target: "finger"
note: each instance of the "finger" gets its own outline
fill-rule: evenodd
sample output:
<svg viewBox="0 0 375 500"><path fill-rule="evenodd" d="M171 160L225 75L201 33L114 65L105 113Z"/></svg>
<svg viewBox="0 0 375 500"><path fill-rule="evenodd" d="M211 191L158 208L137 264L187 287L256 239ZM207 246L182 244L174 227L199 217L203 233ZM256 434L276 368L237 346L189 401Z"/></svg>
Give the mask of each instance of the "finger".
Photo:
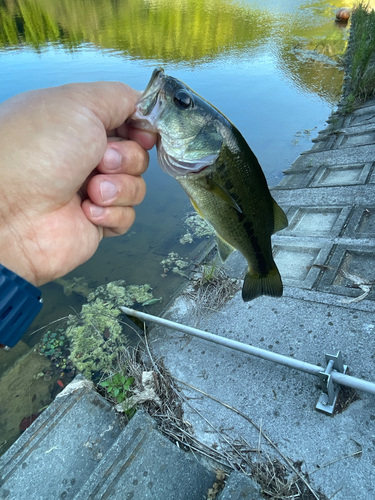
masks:
<svg viewBox="0 0 375 500"><path fill-rule="evenodd" d="M134 208L129 206L125 207L116 207L112 206L108 207L102 207L95 205L89 200L85 200L82 204L82 209L88 220L94 224L103 228L103 236L106 237L124 234L133 225L135 218L135 212Z"/></svg>
<svg viewBox="0 0 375 500"><path fill-rule="evenodd" d="M144 198L146 191L146 185L142 177L125 174L107 174L103 175L99 174L91 178L87 186L87 193L92 202L96 205L105 207L112 206L118 206L120 207L138 205Z"/></svg>
<svg viewBox="0 0 375 500"><path fill-rule="evenodd" d="M134 112L136 103L139 99L142 93L121 82L93 82L89 83L74 83L56 87L56 92L67 93L69 98L84 106L95 114L103 124L106 130L113 130L122 125L127 118Z"/></svg>
<svg viewBox="0 0 375 500"><path fill-rule="evenodd" d="M156 133L135 128L125 122L114 130L107 131L107 136L114 140L121 138L130 139L140 144L144 149L149 150L153 148L156 144L158 135Z"/></svg>
<svg viewBox="0 0 375 500"><path fill-rule="evenodd" d="M129 127L128 131L128 135L129 139L135 141L141 145L144 149L149 150L153 148L156 144L158 135L155 133L134 128L135 127Z"/></svg>
<svg viewBox="0 0 375 500"><path fill-rule="evenodd" d="M115 135L121 137L130 139L140 144L143 148L147 150L152 149L155 145L157 141L157 133L152 132L138 129L125 122L116 129L115 134L112 130L108 135L112 136Z"/></svg>
<svg viewBox="0 0 375 500"><path fill-rule="evenodd" d="M137 176L143 174L147 169L149 162L149 155L139 144L133 141L120 141L112 142L112 141L108 143L107 148L102 159L97 168L100 173L126 173Z"/></svg>

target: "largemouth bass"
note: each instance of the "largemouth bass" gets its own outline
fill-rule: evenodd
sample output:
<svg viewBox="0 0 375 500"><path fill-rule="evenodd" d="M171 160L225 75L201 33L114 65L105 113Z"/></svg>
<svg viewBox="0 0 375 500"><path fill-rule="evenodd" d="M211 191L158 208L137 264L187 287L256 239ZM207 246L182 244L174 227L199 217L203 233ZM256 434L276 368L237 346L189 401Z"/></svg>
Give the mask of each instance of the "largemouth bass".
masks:
<svg viewBox="0 0 375 500"><path fill-rule="evenodd" d="M242 253L248 264L242 291L242 299L247 302L261 295L280 297L283 292L281 277L272 256L271 235L277 231L285 228L288 224L285 214L272 197L257 159L240 133L228 119L213 106L178 79L165 75L163 69L156 68L132 116L132 124L139 128L159 133L157 145L158 161L162 169L177 180L186 192L197 212L214 227L217 235L218 252L223 262L236 249Z"/></svg>

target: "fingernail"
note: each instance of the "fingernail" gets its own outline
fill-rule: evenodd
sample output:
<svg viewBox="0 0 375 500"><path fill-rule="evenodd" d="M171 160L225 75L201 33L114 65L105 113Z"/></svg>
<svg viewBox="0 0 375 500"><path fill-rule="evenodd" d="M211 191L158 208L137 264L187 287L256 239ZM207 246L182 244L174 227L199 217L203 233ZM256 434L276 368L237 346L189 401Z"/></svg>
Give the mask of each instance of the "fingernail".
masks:
<svg viewBox="0 0 375 500"><path fill-rule="evenodd" d="M117 187L113 184L112 183L107 181L103 181L100 185L100 189L103 202L104 201L108 201L112 199L116 195L117 191Z"/></svg>
<svg viewBox="0 0 375 500"><path fill-rule="evenodd" d="M110 170L114 170L118 169L121 165L121 156L119 152L114 149L111 148L107 148L104 154L103 158L103 162L106 168Z"/></svg>
<svg viewBox="0 0 375 500"><path fill-rule="evenodd" d="M90 208L91 215L94 217L98 217L102 215L104 211L104 208L99 206L93 205L91 205Z"/></svg>

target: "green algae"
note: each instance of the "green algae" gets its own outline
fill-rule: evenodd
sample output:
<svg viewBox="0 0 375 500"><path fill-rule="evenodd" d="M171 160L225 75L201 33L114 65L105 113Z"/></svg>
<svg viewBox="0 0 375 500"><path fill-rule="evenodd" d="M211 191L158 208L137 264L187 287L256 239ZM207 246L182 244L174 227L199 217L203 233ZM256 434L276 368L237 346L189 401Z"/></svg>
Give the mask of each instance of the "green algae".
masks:
<svg viewBox="0 0 375 500"><path fill-rule="evenodd" d="M129 341L123 329L120 318L121 313L119 306L132 306L136 303L141 304L154 298L149 285L126 285L125 280L118 280L99 287L87 296L87 303L83 305L80 313L69 316L66 334L69 340L71 352L69 358L75 367L86 377L90 379L97 373L110 373L114 371L121 350L128 345Z"/></svg>
<svg viewBox="0 0 375 500"><path fill-rule="evenodd" d="M211 225L207 221L197 214L189 215L184 218L184 223L187 227L187 233L181 237L180 242L182 244L188 243L192 243L194 238L198 238L209 237L215 235L215 231Z"/></svg>
<svg viewBox="0 0 375 500"><path fill-rule="evenodd" d="M68 297L75 293L82 296L86 298L88 297L92 290L89 286L85 277L81 276L82 277L74 277L71 279L59 278L54 281L63 287L63 293Z"/></svg>
<svg viewBox="0 0 375 500"><path fill-rule="evenodd" d="M163 266L164 274L165 275L167 274L170 269L171 269L174 274L178 274L183 277L188 277L182 270L188 267L189 263L182 260L176 252L170 252L167 258L162 260L160 264Z"/></svg>

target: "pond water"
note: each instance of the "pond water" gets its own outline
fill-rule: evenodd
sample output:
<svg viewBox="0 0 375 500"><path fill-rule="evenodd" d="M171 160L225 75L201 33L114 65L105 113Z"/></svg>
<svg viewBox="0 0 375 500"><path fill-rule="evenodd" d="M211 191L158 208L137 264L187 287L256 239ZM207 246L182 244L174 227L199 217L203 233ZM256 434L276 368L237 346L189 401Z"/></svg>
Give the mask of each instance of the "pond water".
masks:
<svg viewBox="0 0 375 500"><path fill-rule="evenodd" d="M348 28L334 23L334 10L342 5L340 1L260 0L98 0L0 0L0 102L20 92L77 81L120 80L140 90L145 87L155 66L162 65L167 73L181 79L222 111L240 130L258 158L270 186L277 184L296 157L311 146L311 138L317 135L340 96L343 72L338 64L347 44ZM102 284L121 279L128 284L151 284L154 296L164 300L147 308L150 313L158 314L186 279L160 263L171 251L190 264L209 241L195 236L192 243L182 245L179 240L188 230L185 220L192 210L186 195L175 181L161 171L156 162L156 153L151 151L150 166L145 176L148 189L144 203L137 208L137 220L127 235L103 241L94 257L61 281L43 286L44 308L11 357L9 353L0 352L0 372L7 376L21 354L26 355L40 339L41 332L31 335L33 331L80 308L87 298L80 287L69 290L62 285L72 284L73 278L81 278L85 288L92 290ZM0 427L9 429L9 434L0 438L10 443L19 433L17 419L22 421L24 409L20 409L13 415L14 425L1 425L7 419L6 406L12 404L10 400L1 403ZM29 416L49 401L33 396L38 386L31 369L23 377L28 385ZM9 393L9 398L16 397L20 378Z"/></svg>

